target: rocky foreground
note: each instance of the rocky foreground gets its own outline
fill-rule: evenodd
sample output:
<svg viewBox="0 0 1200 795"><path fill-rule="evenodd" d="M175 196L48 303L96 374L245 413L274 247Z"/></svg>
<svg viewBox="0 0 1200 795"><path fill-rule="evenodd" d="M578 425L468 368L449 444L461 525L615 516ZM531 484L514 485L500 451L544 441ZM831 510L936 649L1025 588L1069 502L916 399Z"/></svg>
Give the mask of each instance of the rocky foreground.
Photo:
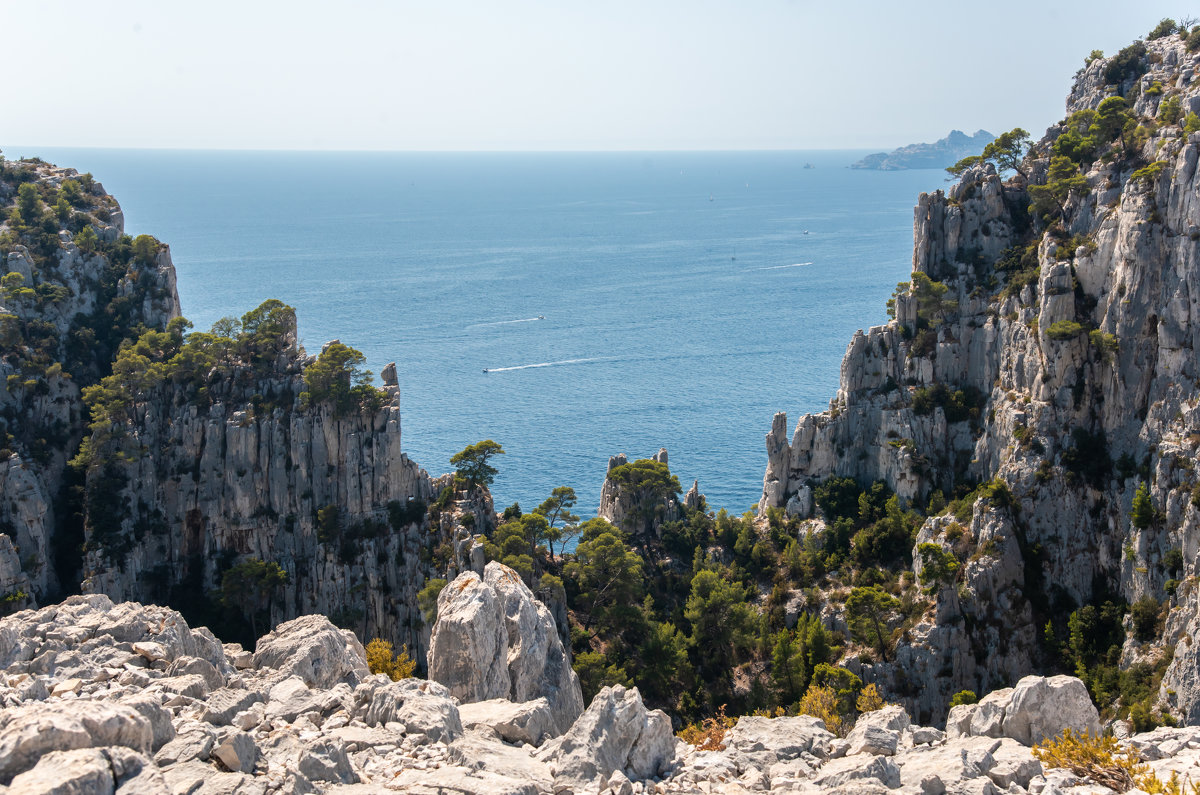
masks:
<svg viewBox="0 0 1200 795"><path fill-rule="evenodd" d="M483 574L466 573L442 591L429 666L444 682L371 675L359 640L317 614L286 622L259 640L254 653L216 639L206 628L191 629L176 611L95 595L75 596L58 605L18 613L0 621L0 793L363 793L384 791L481 794L705 792L1111 793L1060 769L1044 770L1029 746L1064 729L1097 732L1100 719L1081 682L1073 677L1029 677L972 705L953 708L944 730L913 725L900 706L865 713L845 738L836 737L817 717L742 717L725 735L717 750L699 750L674 737L667 715L645 707L636 688L605 687L580 714L575 699L579 681L559 667L563 657L552 619L511 571L492 562ZM1127 740L1165 781L1173 770L1200 780L1200 727L1137 734ZM495 658L480 665L446 665L440 653L463 663L481 654ZM484 697L499 692L524 701Z"/></svg>

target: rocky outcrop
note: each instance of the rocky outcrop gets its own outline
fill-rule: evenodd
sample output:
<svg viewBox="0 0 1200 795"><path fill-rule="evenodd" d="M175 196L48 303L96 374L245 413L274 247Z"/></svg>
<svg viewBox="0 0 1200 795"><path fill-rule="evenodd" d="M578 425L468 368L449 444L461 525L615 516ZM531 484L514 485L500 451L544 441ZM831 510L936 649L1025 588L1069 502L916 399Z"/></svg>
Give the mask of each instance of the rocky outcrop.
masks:
<svg viewBox="0 0 1200 795"><path fill-rule="evenodd" d="M565 733L534 749L537 722L549 716L544 699L516 703L503 699L462 705L438 682L363 674L361 646L318 616L303 616L270 632L251 658L234 644L224 646L203 629L192 629L178 612L84 595L44 609L22 611L0 622L0 792L144 792L367 793L582 793L909 792L1097 793L1089 782L1040 766L1027 744L1069 725L1076 730L1096 730L1096 714L1080 681L1070 677L1030 678L971 707L965 724L981 730L944 732L915 724L895 705L862 715L846 740L837 739L818 718L745 716L726 732L719 749L701 751L675 738L666 714L646 709L636 688L605 687ZM1160 729L1125 739L1163 780L1200 762L1200 728Z"/></svg>
<svg viewBox="0 0 1200 795"><path fill-rule="evenodd" d="M946 533L970 532L957 584L938 590L930 610L898 645L894 661L867 666L865 676L898 693L921 720L937 720L958 688L985 692L1012 682L1040 666L1038 634L1054 605L1083 604L1110 593L1131 604L1144 597L1172 602L1168 630L1148 649L1130 639L1124 659L1155 662L1174 644L1178 650L1163 682L1162 701L1187 717L1199 714L1194 658L1177 642L1200 629L1191 589L1173 587L1199 573L1200 501L1192 502L1200 437L1196 384L1200 382L1200 338L1194 285L1200 282L1200 136L1169 123L1148 130L1133 151L1083 164L1088 191L1076 190L1063 202L1061 227L1049 232L1028 217L1029 186L1045 184L1053 143L1065 127L1051 127L1013 178L1004 181L990 162L968 168L949 190L920 196L914 218L913 284L895 296L894 321L855 334L843 360L839 389L827 412L801 417L789 435L786 415L777 415L766 439L768 460L759 512L781 509L795 517L815 515L813 488L833 476L885 482L904 503L923 508L935 494L995 481L1011 499L979 499L968 527L956 527L948 515L929 517L917 540L952 548ZM1171 96L1185 112L1200 106L1199 60L1176 36L1147 41L1120 86L1136 114L1151 119ZM1069 112L1095 109L1112 93L1108 59L1099 59L1080 72L1067 103ZM1133 496L1144 483L1153 509L1152 522L1133 521ZM936 302L921 294L921 277L947 288ZM1167 565L1172 549L1182 553L1182 568ZM1061 614L1054 625L1061 634L1067 619Z"/></svg>
<svg viewBox="0 0 1200 795"><path fill-rule="evenodd" d="M462 574L441 591L428 656L429 677L446 685L455 697L466 703L503 699L519 703L546 699L551 733L556 736L567 730L583 710L582 692L567 652L561 642L553 616L513 570L495 561L488 563L482 579L472 571Z"/></svg>
<svg viewBox="0 0 1200 795"><path fill-rule="evenodd" d="M877 153L869 155L850 165L850 168L890 171L912 169L940 169L953 165L962 158L977 154L996 137L983 129L969 136L958 130L952 130L947 136L933 143L921 143L904 146L889 153Z"/></svg>
<svg viewBox="0 0 1200 795"><path fill-rule="evenodd" d="M295 320L288 309L279 358L265 378L246 365L207 387L211 405L197 405L186 385L162 384L133 413L122 442L157 454L119 458L89 475L89 488L117 488L117 516L89 517L90 546L83 589L118 598L170 602L185 586L215 593L230 562L259 559L280 565L287 578L262 605L247 605L246 613L265 612L273 623L305 613L322 613L368 637L380 636L420 654L427 640L415 597L428 578L444 572L434 571L427 549L451 538L455 526L448 510L432 528L425 508L434 496L434 481L400 450L399 387L385 383L386 402L376 413L340 412L331 404L302 405L303 369L313 361L295 345Z"/></svg>
<svg viewBox="0 0 1200 795"><path fill-rule="evenodd" d="M667 770L674 758L675 743L670 720L661 710L647 711L636 688L628 689L617 685L601 689L588 708L563 736L550 741L537 755L550 766L556 778L579 788L595 787L607 781L614 771L620 771L630 779L640 780L659 776Z"/></svg>
<svg viewBox="0 0 1200 795"><path fill-rule="evenodd" d="M668 451L662 448L648 460L631 462L624 453L610 457L605 478L602 487L597 515L619 528L636 536L657 536L663 523L683 518L685 509L698 510L704 506L704 496L699 493L697 480L681 501L678 496L681 489L677 478L669 472Z"/></svg>

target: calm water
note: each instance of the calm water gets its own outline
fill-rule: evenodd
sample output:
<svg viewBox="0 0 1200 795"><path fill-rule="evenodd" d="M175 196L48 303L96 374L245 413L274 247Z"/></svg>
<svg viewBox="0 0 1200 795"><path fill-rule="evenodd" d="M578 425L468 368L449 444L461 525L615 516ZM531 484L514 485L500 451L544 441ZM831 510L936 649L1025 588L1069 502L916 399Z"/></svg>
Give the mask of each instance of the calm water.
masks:
<svg viewBox="0 0 1200 795"><path fill-rule="evenodd" d="M873 172L846 169L862 152L516 154L251 153L8 148L7 156L33 155L91 172L122 202L130 234L150 233L171 244L184 314L202 330L224 315L240 315L271 296L297 307L302 339L311 352L333 337L362 350L375 373L390 360L398 364L405 449L432 474L447 471L449 455L485 437L505 447L494 489L497 505L533 507L560 484L576 488L584 514L594 510L609 455L648 456L664 445L685 490L696 477L711 504L742 512L759 497L765 462L764 437L777 410L798 414L826 408L837 387L840 359L853 331L885 320L884 301L911 269L912 209L919 192L944 185L941 171Z"/></svg>

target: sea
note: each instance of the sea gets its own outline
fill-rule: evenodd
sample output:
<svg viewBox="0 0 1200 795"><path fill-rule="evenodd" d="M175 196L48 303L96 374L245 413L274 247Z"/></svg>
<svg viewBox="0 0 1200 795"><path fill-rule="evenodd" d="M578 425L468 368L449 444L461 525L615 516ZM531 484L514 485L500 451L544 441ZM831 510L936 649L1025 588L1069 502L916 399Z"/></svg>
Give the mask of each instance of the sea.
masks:
<svg viewBox="0 0 1200 795"><path fill-rule="evenodd" d="M469 444L489 438L503 446L493 490L498 509L516 502L529 511L563 484L575 488L582 516L594 515L610 455L647 458L663 447L685 491L696 479L710 506L741 514L758 500L766 463L765 436L776 412L787 411L791 427L802 413L824 411L837 390L841 358L854 331L886 321L885 300L911 270L913 209L919 193L945 187L945 172L930 170L880 172L848 169L863 151L540 153L365 153L67 149L9 147L6 157L33 156L91 173L122 203L129 234L151 233L171 246L183 311L199 330L275 297L296 308L303 346L312 354L333 338L362 351L373 373L395 361L401 390L402 448L432 475L452 470L448 458Z"/></svg>

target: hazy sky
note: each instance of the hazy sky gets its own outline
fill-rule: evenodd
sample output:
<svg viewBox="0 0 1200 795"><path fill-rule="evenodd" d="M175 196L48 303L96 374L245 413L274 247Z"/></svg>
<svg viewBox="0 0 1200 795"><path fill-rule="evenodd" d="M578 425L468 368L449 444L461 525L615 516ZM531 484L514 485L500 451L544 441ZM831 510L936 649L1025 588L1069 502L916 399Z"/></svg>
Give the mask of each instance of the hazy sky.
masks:
<svg viewBox="0 0 1200 795"><path fill-rule="evenodd" d="M1038 135L1061 114L1071 77L1094 47L1111 53L1147 32L1160 18L1187 12L1176 2L1113 0L1011 0L1007 3L804 0L608 0L604 2L495 0L224 2L0 0L4 68L0 147L24 153L39 146L295 149L463 149L474 150L884 148L941 137L951 129L1001 131L1019 125Z"/></svg>

